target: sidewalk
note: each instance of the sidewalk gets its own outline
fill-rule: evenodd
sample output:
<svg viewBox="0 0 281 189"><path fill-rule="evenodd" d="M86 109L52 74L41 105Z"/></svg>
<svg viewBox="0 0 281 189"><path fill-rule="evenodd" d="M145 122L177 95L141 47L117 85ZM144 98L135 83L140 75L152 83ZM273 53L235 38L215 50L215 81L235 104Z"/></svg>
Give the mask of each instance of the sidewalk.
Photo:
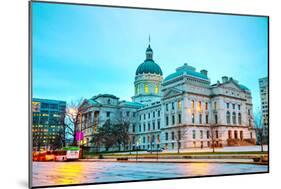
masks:
<svg viewBox="0 0 281 189"><path fill-rule="evenodd" d="M110 162L129 163L231 163L248 164L267 165L267 163L259 162L254 162L253 159L144 159L140 158L142 159L131 159L125 160L107 159L81 159L78 161L83 162Z"/></svg>
<svg viewBox="0 0 281 189"><path fill-rule="evenodd" d="M261 151L261 147L258 145L254 145L256 146L239 146L231 147L215 148L215 152L256 152ZM181 148L180 153L191 152L211 152L214 150L211 148L191 148L187 149L182 149ZM177 151L177 149L173 150L166 150L162 151L163 154L164 153L176 153ZM148 154L151 152L143 151L139 151L138 154ZM263 147L264 152L268 151L268 147L269 146L265 145ZM121 152L119 153L115 153L118 154L128 154L128 152ZM131 152L131 154L136 154L136 152ZM159 154L161 154L161 152L160 151ZM154 151L153 153L155 153Z"/></svg>

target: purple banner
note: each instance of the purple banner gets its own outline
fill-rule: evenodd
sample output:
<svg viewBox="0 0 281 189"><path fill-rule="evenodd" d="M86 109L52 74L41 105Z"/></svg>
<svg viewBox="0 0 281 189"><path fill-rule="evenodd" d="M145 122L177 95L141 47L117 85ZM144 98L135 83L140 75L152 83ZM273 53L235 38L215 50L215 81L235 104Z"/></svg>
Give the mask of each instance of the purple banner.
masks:
<svg viewBox="0 0 281 189"><path fill-rule="evenodd" d="M80 141L84 139L84 135L83 132L78 132L80 131L76 132L76 136L75 136L77 141Z"/></svg>

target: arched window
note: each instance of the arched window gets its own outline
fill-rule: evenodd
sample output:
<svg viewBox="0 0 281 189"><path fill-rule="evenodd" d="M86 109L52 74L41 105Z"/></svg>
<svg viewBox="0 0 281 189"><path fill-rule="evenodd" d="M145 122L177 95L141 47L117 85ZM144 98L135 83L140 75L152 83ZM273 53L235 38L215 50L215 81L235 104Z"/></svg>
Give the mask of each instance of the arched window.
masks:
<svg viewBox="0 0 281 189"><path fill-rule="evenodd" d="M198 103L198 111L200 112L202 109L201 105L202 106L201 101L200 100Z"/></svg>
<svg viewBox="0 0 281 189"><path fill-rule="evenodd" d="M193 101L192 99L191 104L192 109L194 109L194 99Z"/></svg>
<svg viewBox="0 0 281 189"><path fill-rule="evenodd" d="M240 131L240 139L243 140L243 131Z"/></svg>
<svg viewBox="0 0 281 189"><path fill-rule="evenodd" d="M238 113L238 123L240 126L242 122L241 113Z"/></svg>
<svg viewBox="0 0 281 189"><path fill-rule="evenodd" d="M215 131L216 138L219 138L218 130Z"/></svg>
<svg viewBox="0 0 281 189"><path fill-rule="evenodd" d="M234 111L232 114L232 123L235 124L236 124L236 113Z"/></svg>
<svg viewBox="0 0 281 189"><path fill-rule="evenodd" d="M178 100L178 109L180 110L182 106L181 100Z"/></svg>
<svg viewBox="0 0 281 189"><path fill-rule="evenodd" d="M230 124L230 113L231 112L227 111L226 116L227 124Z"/></svg>
<svg viewBox="0 0 281 189"><path fill-rule="evenodd" d="M232 137L232 131L230 129L228 132L228 138L231 139Z"/></svg>
<svg viewBox="0 0 281 189"><path fill-rule="evenodd" d="M155 93L158 94L159 90L159 88L157 84L155 87Z"/></svg>
<svg viewBox="0 0 281 189"><path fill-rule="evenodd" d="M145 93L148 93L149 91L148 85L146 83L144 86Z"/></svg>
<svg viewBox="0 0 281 189"><path fill-rule="evenodd" d="M236 130L234 132L234 138L237 139L238 139L238 134Z"/></svg>

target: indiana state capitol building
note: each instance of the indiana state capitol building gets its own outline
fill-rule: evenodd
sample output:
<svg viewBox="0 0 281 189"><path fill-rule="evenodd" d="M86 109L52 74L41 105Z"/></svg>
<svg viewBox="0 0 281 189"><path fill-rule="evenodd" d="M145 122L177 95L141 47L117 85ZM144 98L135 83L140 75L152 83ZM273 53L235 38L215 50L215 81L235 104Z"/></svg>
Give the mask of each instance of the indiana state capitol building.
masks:
<svg viewBox="0 0 281 189"><path fill-rule="evenodd" d="M91 142L91 138L97 127L102 127L106 120L110 120L112 122L120 120L126 120L130 122L129 132L131 136L131 144L126 147L127 149L135 149L136 147L147 150L148 149L152 150L162 148L170 151L179 149L199 148L215 147L230 146L252 145L255 144L256 137L253 125L253 117L251 93L249 89L232 78L222 77L222 81L218 81L214 84L210 83L207 70L196 71L196 69L188 64L184 64L176 69L175 72L164 78L161 68L153 59L153 51L149 45L146 51L146 58L144 62L139 65L136 71L134 85L135 93L132 98L132 102L119 100L119 98L111 94L100 94L84 101L81 107L83 107L82 118L82 127L87 145L92 146Z"/></svg>

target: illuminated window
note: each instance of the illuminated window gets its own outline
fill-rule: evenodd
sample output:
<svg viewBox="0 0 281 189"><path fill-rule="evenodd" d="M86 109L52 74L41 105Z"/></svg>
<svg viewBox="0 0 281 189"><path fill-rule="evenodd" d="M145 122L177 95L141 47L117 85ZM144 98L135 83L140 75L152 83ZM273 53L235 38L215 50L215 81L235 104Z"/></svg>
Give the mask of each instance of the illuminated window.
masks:
<svg viewBox="0 0 281 189"><path fill-rule="evenodd" d="M181 100L178 100L178 109L182 109L180 108L182 107Z"/></svg>
<svg viewBox="0 0 281 189"><path fill-rule="evenodd" d="M155 88L155 93L158 94L159 90L159 88L157 84Z"/></svg>
<svg viewBox="0 0 281 189"><path fill-rule="evenodd" d="M201 111L201 101L199 101L198 104L198 111Z"/></svg>
<svg viewBox="0 0 281 189"><path fill-rule="evenodd" d="M194 99L193 101L192 99L191 104L192 109L194 109Z"/></svg>
<svg viewBox="0 0 281 189"><path fill-rule="evenodd" d="M144 86L145 93L148 93L149 91L148 85L146 83Z"/></svg>

